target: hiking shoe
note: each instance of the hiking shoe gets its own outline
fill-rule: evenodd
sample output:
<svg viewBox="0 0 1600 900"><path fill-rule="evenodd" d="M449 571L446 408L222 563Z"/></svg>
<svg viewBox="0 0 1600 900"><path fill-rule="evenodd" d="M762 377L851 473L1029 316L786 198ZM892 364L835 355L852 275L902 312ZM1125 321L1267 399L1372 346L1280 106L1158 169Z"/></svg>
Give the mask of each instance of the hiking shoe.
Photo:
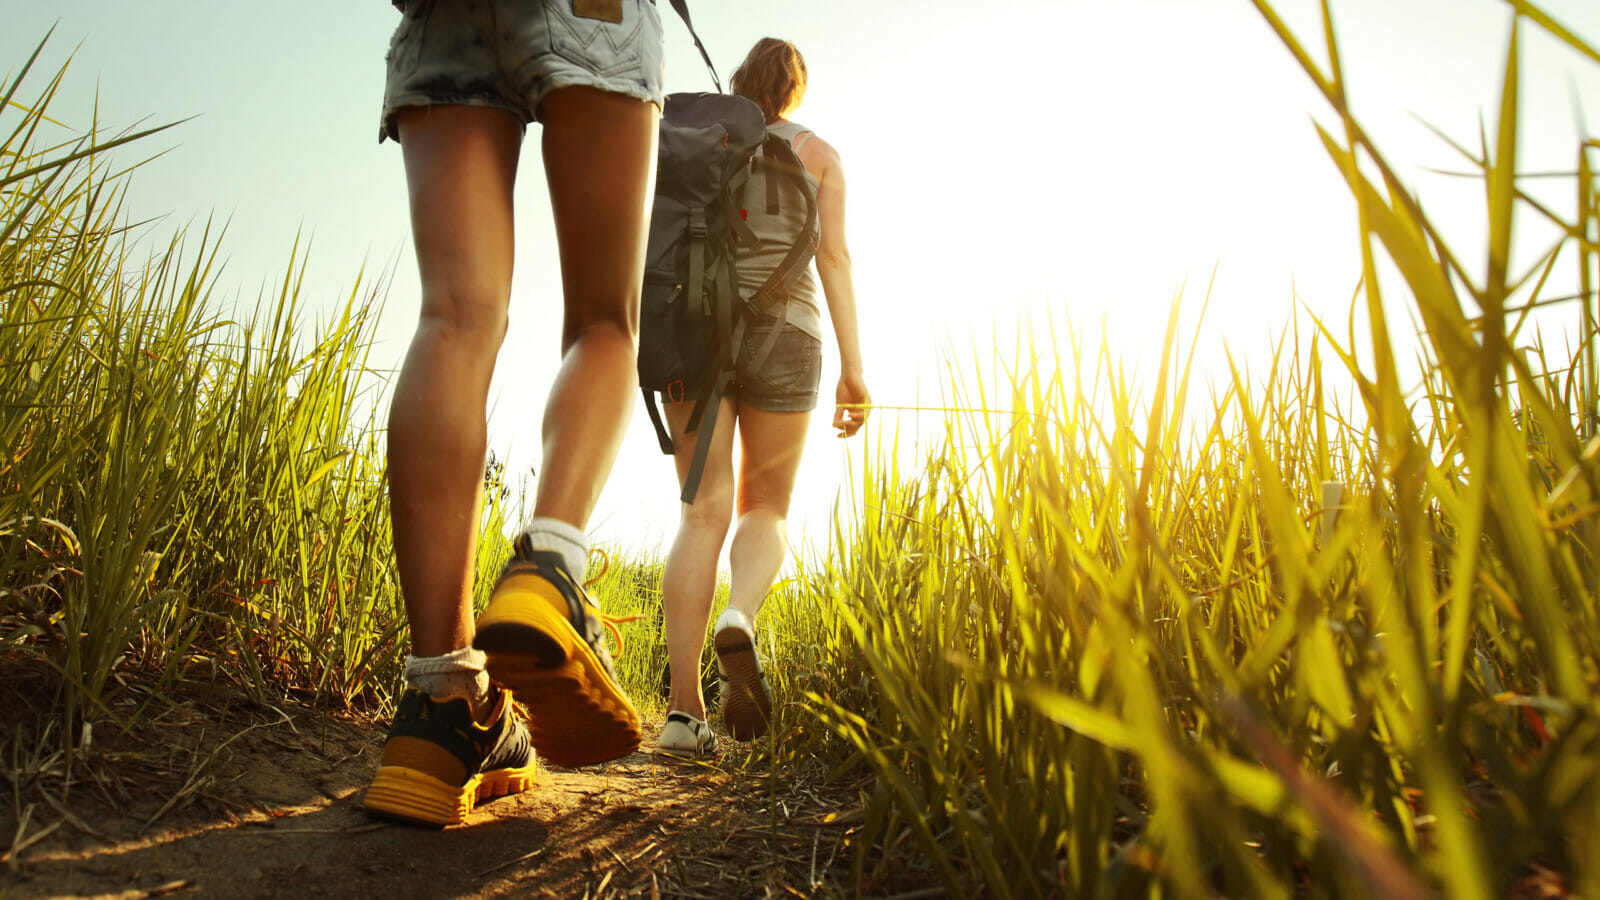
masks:
<svg viewBox="0 0 1600 900"><path fill-rule="evenodd" d="M514 710L510 691L500 690L489 725L480 725L474 720L468 698L457 696L435 699L412 687L403 692L386 740L378 769L362 803L369 812L406 822L439 827L461 824L478 801L525 791L536 781L537 766L528 731Z"/></svg>
<svg viewBox="0 0 1600 900"><path fill-rule="evenodd" d="M562 766L582 766L622 757L637 749L641 739L638 714L616 680L612 659L604 644L605 627L611 626L621 646L620 633L566 569L560 554L528 548L525 538L518 541L516 553L503 570L485 611L477 620L473 646L487 654L486 667L493 681L514 691L530 711L530 742L547 761Z"/></svg>
<svg viewBox="0 0 1600 900"><path fill-rule="evenodd" d="M772 696L756 651L753 627L747 617L737 609L727 608L717 620L713 640L721 681L721 705L724 723L733 739L742 741L755 740L766 732L771 718Z"/></svg>
<svg viewBox="0 0 1600 900"><path fill-rule="evenodd" d="M717 740L713 731L707 722L680 711L669 712L658 742L659 748L668 753L693 759L708 757L715 753Z"/></svg>

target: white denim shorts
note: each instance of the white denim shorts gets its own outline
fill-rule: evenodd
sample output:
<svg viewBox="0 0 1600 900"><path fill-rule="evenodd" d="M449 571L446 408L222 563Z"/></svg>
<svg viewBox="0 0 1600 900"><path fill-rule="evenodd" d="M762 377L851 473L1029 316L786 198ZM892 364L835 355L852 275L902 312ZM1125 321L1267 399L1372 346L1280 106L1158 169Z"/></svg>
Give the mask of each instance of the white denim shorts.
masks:
<svg viewBox="0 0 1600 900"><path fill-rule="evenodd" d="M445 104L503 108L520 117L524 125L537 120L542 99L557 88L583 86L663 105L662 27L654 0L407 0L387 56L387 77L379 139L399 139L395 113L401 108Z"/></svg>

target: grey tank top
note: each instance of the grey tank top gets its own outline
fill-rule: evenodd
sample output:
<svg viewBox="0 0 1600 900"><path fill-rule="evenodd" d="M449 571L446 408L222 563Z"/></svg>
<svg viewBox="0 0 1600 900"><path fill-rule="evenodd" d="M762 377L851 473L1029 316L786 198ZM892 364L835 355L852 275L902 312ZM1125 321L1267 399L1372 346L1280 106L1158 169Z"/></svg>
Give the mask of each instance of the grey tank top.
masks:
<svg viewBox="0 0 1600 900"><path fill-rule="evenodd" d="M744 192L747 223L760 242L756 247L743 250L737 260L740 291L747 295L758 289L777 268L791 247L793 236L799 233L805 221L806 203L791 181L780 181L778 211L775 216L767 212L765 167L757 164ZM822 337L821 318L817 282L812 265L808 264L793 284L787 302L786 321L820 341ZM769 131L793 144L801 134L811 135L809 130L793 121L769 126ZM819 184L808 171L804 176L814 193ZM820 234L820 222L813 232Z"/></svg>

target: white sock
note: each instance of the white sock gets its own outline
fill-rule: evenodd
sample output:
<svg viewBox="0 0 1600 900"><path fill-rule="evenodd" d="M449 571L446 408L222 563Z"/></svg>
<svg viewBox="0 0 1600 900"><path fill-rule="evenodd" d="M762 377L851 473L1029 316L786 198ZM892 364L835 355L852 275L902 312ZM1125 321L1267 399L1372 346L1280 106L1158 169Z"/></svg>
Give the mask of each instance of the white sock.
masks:
<svg viewBox="0 0 1600 900"><path fill-rule="evenodd" d="M714 631L720 631L727 627L737 627L754 637L754 631L753 624L749 617L735 607L729 606L721 614L715 624Z"/></svg>
<svg viewBox="0 0 1600 900"><path fill-rule="evenodd" d="M477 718L481 713L489 696L489 679L485 670L486 654L469 646L441 656L428 657L406 656L404 679L407 685L423 692L436 699L454 696L467 697Z"/></svg>
<svg viewBox="0 0 1600 900"><path fill-rule="evenodd" d="M556 518L531 518L525 523L523 532L533 550L557 552L562 556L569 575L581 584L586 573L589 550L589 542L583 531L568 523Z"/></svg>

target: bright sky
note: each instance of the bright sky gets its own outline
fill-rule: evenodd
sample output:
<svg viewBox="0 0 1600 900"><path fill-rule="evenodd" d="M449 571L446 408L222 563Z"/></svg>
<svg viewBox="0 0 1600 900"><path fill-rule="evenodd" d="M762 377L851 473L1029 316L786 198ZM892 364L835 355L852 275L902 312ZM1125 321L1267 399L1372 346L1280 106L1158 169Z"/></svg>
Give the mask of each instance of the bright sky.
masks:
<svg viewBox="0 0 1600 900"><path fill-rule="evenodd" d="M840 149L850 180L850 222L869 381L877 402L891 406L940 405L949 361L964 369L1014 340L1019 321L1057 316L1097 333L1102 321L1114 349L1147 371L1173 295L1187 281L1191 320L1214 264L1220 266L1200 358L1215 374L1225 346L1247 359L1261 358L1298 303L1342 323L1359 271L1352 204L1310 127L1326 108L1248 0L1025 0L985 5L947 0L689 1L698 28L725 79L754 40L767 34L792 39L806 56L813 81L797 117ZM105 126L198 117L145 147L171 151L138 172L128 203L133 218L164 217L149 237L155 247L175 230L213 215L229 220L223 293L249 298L281 278L297 229L313 237L305 291L312 309L331 315L361 268L395 272L374 363L398 365L419 304L398 148L376 143L385 47L399 16L385 0L283 0L218 3L195 0L13 0L2 17L0 71L17 68L53 24L45 71L76 53L53 117L86 128L96 93ZM1428 174L1425 167L1465 168L1412 114L1471 146L1481 117L1494 123L1510 10L1498 0L1334 0L1334 12L1354 106L1380 144L1457 244L1482 244L1480 184ZM518 193L518 259L509 333L494 388L490 446L520 470L537 464L539 413L556 363L559 278L537 140L528 141ZM1600 123L1600 68L1525 25L1522 169L1572 171L1577 157L1578 119ZM598 538L636 549L665 549L678 515L672 471L640 414L591 528ZM826 427L838 353L828 346L820 408L796 493L792 538L823 543L834 493L868 441L839 442ZM710 83L681 23L664 3L669 90L710 90ZM1545 0L1543 8L1591 43L1600 42L1600 2ZM938 415L880 412L869 440L937 430ZM1321 57L1318 5L1312 0L1282 0L1280 11ZM1530 183L1562 212L1572 210L1571 182ZM1530 226L1523 250L1540 251L1554 236ZM1577 314L1557 307L1546 327L1552 334ZM26 102L44 83L42 71L20 95Z"/></svg>

